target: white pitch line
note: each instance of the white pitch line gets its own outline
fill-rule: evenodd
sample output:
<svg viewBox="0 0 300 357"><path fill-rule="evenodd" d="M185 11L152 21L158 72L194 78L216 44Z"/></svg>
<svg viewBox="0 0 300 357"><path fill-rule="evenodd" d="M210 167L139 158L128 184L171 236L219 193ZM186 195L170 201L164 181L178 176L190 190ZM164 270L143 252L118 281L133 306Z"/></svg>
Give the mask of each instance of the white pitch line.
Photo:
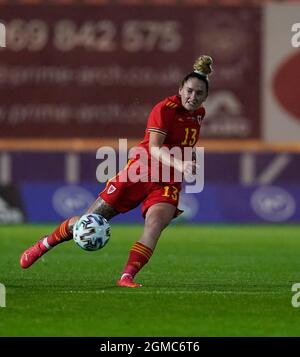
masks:
<svg viewBox="0 0 300 357"><path fill-rule="evenodd" d="M167 295L176 294L204 294L211 295L215 294L222 295L229 295L233 294L238 295L260 295L265 294L276 295L280 295L280 292L268 291L211 291L207 290L191 291L144 291L142 289L132 289L129 291L125 291L128 290L123 288L123 290L118 289L114 291L105 290L93 291L75 290L63 291L58 291L58 293L85 294L109 294L113 295L118 294L131 294L135 292L139 294L154 295L163 294Z"/></svg>

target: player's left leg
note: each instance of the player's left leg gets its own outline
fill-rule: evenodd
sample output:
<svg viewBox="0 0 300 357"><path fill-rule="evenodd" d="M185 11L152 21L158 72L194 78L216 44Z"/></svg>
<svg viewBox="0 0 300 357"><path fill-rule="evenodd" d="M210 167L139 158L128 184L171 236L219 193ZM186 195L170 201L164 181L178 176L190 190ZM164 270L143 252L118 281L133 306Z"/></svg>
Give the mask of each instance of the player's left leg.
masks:
<svg viewBox="0 0 300 357"><path fill-rule="evenodd" d="M20 260L20 264L23 269L27 269L44 254L57 245L70 240L73 238L73 228L75 224L80 217L79 216L75 216L66 220L59 225L51 234L47 235L40 239L32 246L25 250L22 254ZM93 213L99 214L109 220L119 213L112 208L112 207L101 198L99 197L84 214Z"/></svg>
<svg viewBox="0 0 300 357"><path fill-rule="evenodd" d="M117 284L120 286L133 288L141 286L141 284L135 283L133 279L135 276L150 259L163 229L168 226L176 211L176 207L172 204L164 202L160 202L153 205L148 209L145 218L145 222L143 234L140 238L132 247L130 251L127 263Z"/></svg>
<svg viewBox="0 0 300 357"><path fill-rule="evenodd" d="M72 239L72 235L73 227L79 217L75 216L68 219L63 222L50 234L45 236L38 240L35 244L24 251L21 256L20 260L20 264L23 269L27 269L28 268L43 255L55 246L61 243Z"/></svg>

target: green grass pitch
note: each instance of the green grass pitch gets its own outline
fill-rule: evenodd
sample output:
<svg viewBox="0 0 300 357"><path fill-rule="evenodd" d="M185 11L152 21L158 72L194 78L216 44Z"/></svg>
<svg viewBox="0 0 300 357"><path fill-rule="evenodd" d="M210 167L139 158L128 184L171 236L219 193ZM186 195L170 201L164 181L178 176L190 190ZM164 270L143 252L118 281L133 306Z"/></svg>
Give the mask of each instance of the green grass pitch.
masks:
<svg viewBox="0 0 300 357"><path fill-rule="evenodd" d="M19 254L41 235L52 230L54 226L0 226L0 282L6 286L6 307L0 307L0 336L191 336L300 336L300 308L294 308L291 303L293 293L290 289L294 283L300 283L300 226L197 226L176 224L165 230L151 261L137 277L137 281L145 285L139 289L119 288L115 283L127 259L128 250L142 231L142 226L126 226L112 225L112 237L105 249L95 252L84 252L71 241L55 248L27 270L21 270L19 263Z"/></svg>

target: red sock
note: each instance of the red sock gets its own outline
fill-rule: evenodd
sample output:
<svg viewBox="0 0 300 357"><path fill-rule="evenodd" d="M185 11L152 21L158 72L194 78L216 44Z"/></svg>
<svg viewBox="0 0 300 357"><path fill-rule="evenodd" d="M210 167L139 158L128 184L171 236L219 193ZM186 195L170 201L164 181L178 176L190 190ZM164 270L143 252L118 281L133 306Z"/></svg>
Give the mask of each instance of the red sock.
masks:
<svg viewBox="0 0 300 357"><path fill-rule="evenodd" d="M73 234L70 230L69 228L69 224L70 218L61 223L58 227L57 227L53 233L52 233L47 237L41 240L42 246L43 247L47 249L47 250L50 249L58 244L71 239L73 238Z"/></svg>
<svg viewBox="0 0 300 357"><path fill-rule="evenodd" d="M149 260L153 252L150 248L146 246L139 242L136 242L132 247L130 251L128 260L122 275L125 274L130 274L133 278L141 269Z"/></svg>

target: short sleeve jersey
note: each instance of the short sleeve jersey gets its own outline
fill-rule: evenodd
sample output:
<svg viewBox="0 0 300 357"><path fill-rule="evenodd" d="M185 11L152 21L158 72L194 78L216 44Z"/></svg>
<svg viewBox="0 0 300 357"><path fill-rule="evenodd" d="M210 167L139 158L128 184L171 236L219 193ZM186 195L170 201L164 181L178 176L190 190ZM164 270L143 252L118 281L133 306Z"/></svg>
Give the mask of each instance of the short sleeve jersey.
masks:
<svg viewBox="0 0 300 357"><path fill-rule="evenodd" d="M197 110L191 113L183 107L179 96L171 96L158 103L152 110L148 118L144 139L139 145L148 150L150 132L157 132L166 135L164 142L164 145L170 149L176 146L181 148L188 147L193 147L196 143L199 137L202 121L205 115L205 110L202 106Z"/></svg>

